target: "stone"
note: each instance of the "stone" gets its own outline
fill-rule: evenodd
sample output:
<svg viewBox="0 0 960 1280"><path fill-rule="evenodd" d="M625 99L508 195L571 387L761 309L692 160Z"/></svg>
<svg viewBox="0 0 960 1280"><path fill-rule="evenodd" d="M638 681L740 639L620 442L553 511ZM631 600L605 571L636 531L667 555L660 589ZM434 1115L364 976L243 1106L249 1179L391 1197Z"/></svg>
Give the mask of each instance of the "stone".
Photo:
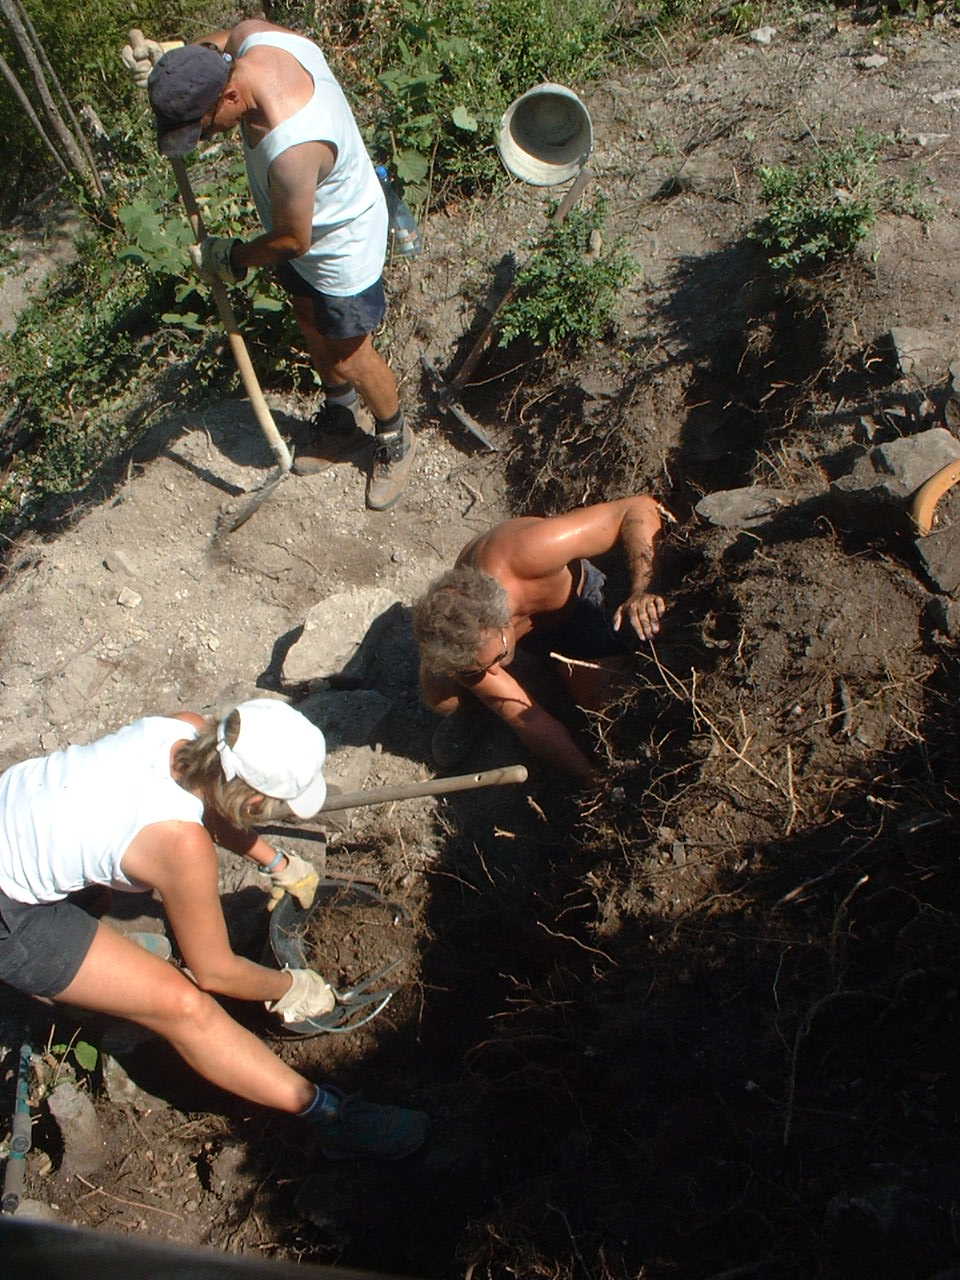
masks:
<svg viewBox="0 0 960 1280"><path fill-rule="evenodd" d="M128 587L124 587L118 594L117 599L117 603L123 607L131 609L139 607L142 602L142 597L139 593Z"/></svg>
<svg viewBox="0 0 960 1280"><path fill-rule="evenodd" d="M129 1106L140 1112L166 1109L168 1104L136 1085L120 1062L109 1053L104 1052L101 1058L104 1088L111 1102L116 1105ZM143 1028L133 1027L152 1039L158 1038Z"/></svg>
<svg viewBox="0 0 960 1280"><path fill-rule="evenodd" d="M64 1144L63 1169L68 1173L88 1176L98 1170L105 1163L107 1155L98 1119L92 1102L88 1094L80 1091L72 1082L63 1081L52 1090L47 1099L49 1108L59 1127Z"/></svg>
<svg viewBox="0 0 960 1280"><path fill-rule="evenodd" d="M325 736L328 753L346 746L365 746L370 744L377 728L393 707L392 701L377 691L368 689L342 690L323 689L315 692L296 708L320 728Z"/></svg>
<svg viewBox="0 0 960 1280"><path fill-rule="evenodd" d="M288 650L283 667L283 680L292 684L309 684L343 671L359 649L372 625L399 600L395 593L385 588L354 588L332 594L312 607L305 620L301 637Z"/></svg>
<svg viewBox="0 0 960 1280"><path fill-rule="evenodd" d="M124 574L131 577L136 576L136 572L125 552L119 549L112 549L106 553L103 562L106 568L111 572Z"/></svg>
<svg viewBox="0 0 960 1280"><path fill-rule="evenodd" d="M891 329L885 337L901 375L915 379L925 387L947 377L951 363L957 356L956 341L954 335L907 326L899 326Z"/></svg>
<svg viewBox="0 0 960 1280"><path fill-rule="evenodd" d="M858 68L866 70L877 69L886 65L889 59L885 56L880 54L872 54L858 59L856 64Z"/></svg>
<svg viewBox="0 0 960 1280"><path fill-rule="evenodd" d="M928 603L925 610L925 620L930 630L940 633L950 640L957 640L960 636L960 601L951 599L941 596L935 596Z"/></svg>
<svg viewBox="0 0 960 1280"><path fill-rule="evenodd" d="M938 591L951 595L956 594L960 588L960 524L955 524L917 539L915 543L921 564L927 576Z"/></svg>
<svg viewBox="0 0 960 1280"><path fill-rule="evenodd" d="M948 464L960 458L960 442L946 428L936 427L871 448L859 458L850 472L831 483L831 494L843 504L854 509L858 507L888 519L890 505L902 508L925 481Z"/></svg>
<svg viewBox="0 0 960 1280"><path fill-rule="evenodd" d="M96 705L96 696L111 675L113 668L102 661L92 653L86 653L79 657L45 683L45 702L48 719L55 725L62 725L89 711L90 705Z"/></svg>
<svg viewBox="0 0 960 1280"><path fill-rule="evenodd" d="M706 521L717 526L730 528L751 526L769 519L790 504L791 496L787 491L757 486L750 486L744 488L718 491L707 495L696 506L695 511Z"/></svg>
<svg viewBox="0 0 960 1280"><path fill-rule="evenodd" d="M931 103L938 105L953 101L960 99L960 88L945 90L930 95L930 99Z"/></svg>
<svg viewBox="0 0 960 1280"><path fill-rule="evenodd" d="M749 38L755 43L762 45L769 45L777 33L777 28L768 25L764 25L753 30L749 34Z"/></svg>

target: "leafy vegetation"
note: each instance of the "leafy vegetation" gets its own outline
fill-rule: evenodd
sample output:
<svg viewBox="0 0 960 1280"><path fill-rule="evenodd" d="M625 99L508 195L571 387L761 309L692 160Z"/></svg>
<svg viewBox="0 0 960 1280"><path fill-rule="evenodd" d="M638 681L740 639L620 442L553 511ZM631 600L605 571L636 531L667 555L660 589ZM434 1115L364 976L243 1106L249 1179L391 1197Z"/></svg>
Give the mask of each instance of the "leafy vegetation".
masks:
<svg viewBox="0 0 960 1280"><path fill-rule="evenodd" d="M767 250L771 267L779 273L794 273L852 252L867 236L881 210L905 213L927 220L931 210L918 198L917 184L881 179L878 169L879 152L884 138L859 131L849 140L830 147L818 147L812 158L800 164L762 166L759 171L762 198L769 210L754 234Z"/></svg>
<svg viewBox="0 0 960 1280"><path fill-rule="evenodd" d="M608 4L601 0L495 0L482 5L464 7L456 0L399 0L383 39L379 79L382 101L371 145L387 159L404 184L406 198L414 204L423 204L432 182L445 181L468 190L491 178L497 167L493 138L495 125L512 99L542 80L582 84L610 61Z"/></svg>
<svg viewBox="0 0 960 1280"><path fill-rule="evenodd" d="M521 336L543 346L576 345L589 338L601 338L610 328L618 295L638 270L638 264L617 245L596 251L606 214L606 202L598 196L591 207L574 208L562 224L552 223L518 274L515 297L503 307L500 317L500 345L504 345Z"/></svg>

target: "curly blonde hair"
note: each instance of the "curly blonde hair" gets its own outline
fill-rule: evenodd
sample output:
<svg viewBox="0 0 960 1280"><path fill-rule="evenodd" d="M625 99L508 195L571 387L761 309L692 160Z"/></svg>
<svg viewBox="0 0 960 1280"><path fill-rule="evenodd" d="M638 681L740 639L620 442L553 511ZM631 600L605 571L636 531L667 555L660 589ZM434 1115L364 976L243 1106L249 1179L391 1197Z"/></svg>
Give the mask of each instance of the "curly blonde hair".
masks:
<svg viewBox="0 0 960 1280"><path fill-rule="evenodd" d="M206 806L235 826L246 830L280 816L291 820L293 816L284 800L265 796L238 776L228 782L224 775L217 743L219 719L207 719L205 728L199 731L196 738L181 743L174 756L174 765L180 783L187 789L201 792ZM240 714L234 709L226 717L225 738L229 746L235 746L240 730Z"/></svg>

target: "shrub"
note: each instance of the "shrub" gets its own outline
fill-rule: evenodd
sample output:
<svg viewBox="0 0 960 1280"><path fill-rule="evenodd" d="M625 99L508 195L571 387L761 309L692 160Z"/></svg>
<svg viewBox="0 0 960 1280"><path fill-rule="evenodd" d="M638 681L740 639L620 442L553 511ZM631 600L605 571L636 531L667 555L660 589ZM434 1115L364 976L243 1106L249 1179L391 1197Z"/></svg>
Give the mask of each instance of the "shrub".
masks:
<svg viewBox="0 0 960 1280"><path fill-rule="evenodd" d="M591 208L574 208L562 224L553 223L518 273L515 297L503 307L499 318L501 347L521 335L540 345L554 347L567 343L575 345L587 338L600 338L610 328L618 294L639 269L637 263L616 244L598 254L589 252L604 223L607 203L598 195Z"/></svg>
<svg viewBox="0 0 960 1280"><path fill-rule="evenodd" d="M777 272L790 273L849 254L866 237L881 210L903 213L928 221L932 212L917 196L917 181L884 180L878 174L878 154L883 138L858 131L851 140L826 148L818 148L813 158L801 164L762 166L759 171L761 196L768 210L753 234L767 250L771 267Z"/></svg>

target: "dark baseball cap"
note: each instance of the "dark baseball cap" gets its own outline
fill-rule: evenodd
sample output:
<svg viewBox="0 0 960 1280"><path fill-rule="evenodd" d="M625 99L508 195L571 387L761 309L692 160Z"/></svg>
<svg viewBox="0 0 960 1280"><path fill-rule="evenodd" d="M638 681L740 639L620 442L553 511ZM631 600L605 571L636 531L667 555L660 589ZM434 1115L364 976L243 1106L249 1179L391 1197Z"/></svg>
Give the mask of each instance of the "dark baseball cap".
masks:
<svg viewBox="0 0 960 1280"><path fill-rule="evenodd" d="M158 61L148 79L148 94L156 117L158 148L161 154L170 157L181 157L193 150L199 141L203 117L217 102L229 78L230 62L221 52L208 46L188 44L165 53Z"/></svg>

